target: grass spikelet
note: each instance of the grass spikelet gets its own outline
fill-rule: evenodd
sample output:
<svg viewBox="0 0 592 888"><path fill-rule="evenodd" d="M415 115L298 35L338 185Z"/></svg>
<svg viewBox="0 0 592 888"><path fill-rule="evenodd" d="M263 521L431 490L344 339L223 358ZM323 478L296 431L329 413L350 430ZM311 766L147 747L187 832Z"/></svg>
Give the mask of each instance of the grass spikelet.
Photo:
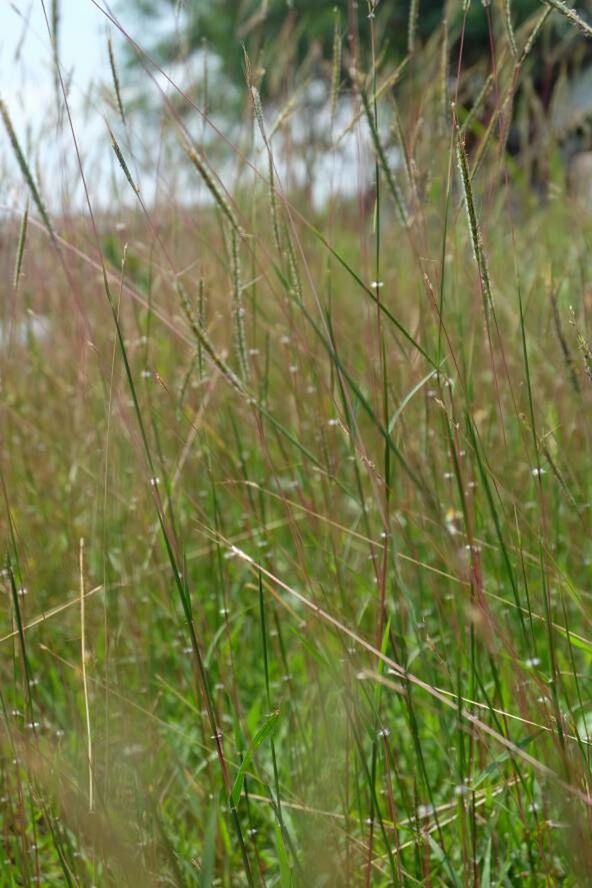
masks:
<svg viewBox="0 0 592 888"><path fill-rule="evenodd" d="M282 251L279 223L279 216L277 202L277 196L275 184L275 176L272 151L270 143L266 132L265 123L259 91L255 86L251 86L250 90L255 118L259 128L262 139L267 149L268 161L269 191L270 207L275 246L280 256Z"/></svg>
<svg viewBox="0 0 592 888"><path fill-rule="evenodd" d="M466 210L471 243L475 260L477 264L487 307L492 308L493 304L489 273L480 230L476 213L467 159L461 132L455 121L456 153L462 188L464 205Z"/></svg>
<svg viewBox="0 0 592 888"><path fill-rule="evenodd" d="M251 92L255 116L264 142L267 150L268 158L269 193L272 224L275 246L280 256L282 251L279 223L279 217L277 201L277 195L275 183L275 176L272 151L266 132L264 119L260 97L258 90L253 86Z"/></svg>
<svg viewBox="0 0 592 888"><path fill-rule="evenodd" d="M272 224L275 245L279 255L281 255L282 251L279 223L279 218L277 202L277 196L275 184L275 177L272 154L270 150L268 154L269 193Z"/></svg>
<svg viewBox="0 0 592 888"><path fill-rule="evenodd" d="M259 91L255 86L251 86L250 91L256 120L263 140L266 146L268 146L263 111Z"/></svg>
<svg viewBox="0 0 592 888"><path fill-rule="evenodd" d="M197 343L202 345L204 351L209 357L222 375L232 387L241 394L246 394L245 387L240 379L217 352L206 331L200 324L194 313L186 293L180 282L177 282L177 292L181 302L181 306Z"/></svg>
<svg viewBox="0 0 592 888"><path fill-rule="evenodd" d="M400 81L409 61L409 55L406 55L392 73L388 75L373 93L369 101L374 104L385 95L393 91L396 84ZM348 135L354 128L360 119L364 116L365 112L363 108L355 113L349 123L337 137L336 142L338 143ZM355 78L357 74L351 75Z"/></svg>
<svg viewBox="0 0 592 888"><path fill-rule="evenodd" d="M23 152L15 132L9 112L4 100L0 97L0 113L18 165L31 194L34 203L49 233L53 240L54 236L53 228L48 213Z"/></svg>
<svg viewBox="0 0 592 888"><path fill-rule="evenodd" d="M507 34L511 52L514 58L518 58L518 52L512 20L512 15L511 0L504 0L504 15Z"/></svg>
<svg viewBox="0 0 592 888"><path fill-rule="evenodd" d="M54 86L57 99L59 104L61 96L59 73L60 64L59 49L60 21L60 0L52 0L51 7L51 38L54 66Z"/></svg>
<svg viewBox="0 0 592 888"><path fill-rule="evenodd" d="M330 102L330 107L331 121L334 122L341 79L342 57L341 15L339 8L335 6L334 11L334 24L331 83Z"/></svg>
<svg viewBox="0 0 592 888"><path fill-rule="evenodd" d="M122 100L121 96L120 83L116 67L111 38L110 35L107 42L110 68L117 105L121 120L124 126L126 126L126 119Z"/></svg>
<svg viewBox="0 0 592 888"><path fill-rule="evenodd" d="M406 227L409 223L409 216L404 197L391 169L381 142L374 115L371 108L369 98L361 77L357 72L353 72L353 80L359 92L364 112L370 131L373 144L378 162L383 174L399 215L401 223Z"/></svg>
<svg viewBox="0 0 592 888"><path fill-rule="evenodd" d="M201 339L197 339L195 354L189 365L180 388L179 403L183 402L188 385L189 385L195 371L197 371L198 382L202 384L206 381L207 377L205 354L204 348ZM207 321L206 317L207 305L204 277L201 276L198 283L197 306L196 304L197 318L197 324L200 330L205 330Z"/></svg>
<svg viewBox="0 0 592 888"><path fill-rule="evenodd" d="M52 37L55 43L57 40L57 36L59 32L60 14L60 4L59 0L52 0L51 7L51 25Z"/></svg>
<svg viewBox="0 0 592 888"><path fill-rule="evenodd" d="M489 141L496 130L500 117L505 118L502 129L509 125L509 119L508 112L511 106L520 69L531 52L541 32L544 25L554 8L550 4L543 11L537 20L514 66L514 75L507 87L503 96L499 97L475 156L472 172L473 176L481 164ZM473 108L469 114L469 119L465 120L462 129L463 134L468 128L474 119ZM486 95L479 94L475 102L474 111L477 107L477 103L481 104ZM484 84L489 92L494 83L493 78L491 84ZM500 133L500 141L503 145L503 133Z"/></svg>
<svg viewBox="0 0 592 888"><path fill-rule="evenodd" d="M449 51L449 40L448 21L445 17L442 24L442 36L440 56L439 87L441 114L440 120L443 128L448 124L450 103L449 105L448 87Z"/></svg>
<svg viewBox="0 0 592 888"><path fill-rule="evenodd" d="M582 354L584 362L584 368L588 378L592 383L592 349L588 341L578 331L577 338L578 346Z"/></svg>
<svg viewBox="0 0 592 888"><path fill-rule="evenodd" d="M127 180L135 194L139 197L139 189L133 179L129 168L114 134L109 126L108 129L113 150L118 161L125 175Z"/></svg>
<svg viewBox="0 0 592 888"><path fill-rule="evenodd" d="M570 308L571 318L571 323L574 327L576 331L576 339L579 351L581 352L583 359L585 372L591 382L592 382L592 347L589 342L580 331L577 325L573 308Z"/></svg>
<svg viewBox="0 0 592 888"><path fill-rule="evenodd" d="M523 48L517 63L517 67L521 67L527 57L530 53L547 19L550 15L552 11L552 7L549 5L541 14L537 20Z"/></svg>
<svg viewBox="0 0 592 888"><path fill-rule="evenodd" d="M17 291L19 286L22 268L28 225L28 205L27 205L24 212L19 231L19 236L18 240L13 283L14 290Z"/></svg>
<svg viewBox="0 0 592 888"><path fill-rule="evenodd" d="M545 2L559 12L566 18L579 30L587 37L592 37L592 28L575 10L568 6L561 0L545 0Z"/></svg>
<svg viewBox="0 0 592 888"><path fill-rule="evenodd" d="M200 277L198 288L198 293L197 318L200 329L204 330L206 326L206 298L204 277ZM202 382L206 375L204 353L204 348L200 339L197 344L197 364L199 381Z"/></svg>
<svg viewBox="0 0 592 888"><path fill-rule="evenodd" d="M414 53L416 45L417 26L419 9L419 0L411 0L409 9L408 28L408 50L409 54Z"/></svg>
<svg viewBox="0 0 592 888"><path fill-rule="evenodd" d="M287 245L286 250L290 275L290 281L293 293L299 302L302 303L303 299L303 295L301 282L292 238L289 229L286 229L286 241Z"/></svg>
<svg viewBox="0 0 592 888"><path fill-rule="evenodd" d="M244 382L248 381L250 375L246 339L244 319L245 311L242 300L242 290L239 247L239 239L234 227L231 231L231 267L233 291L233 307L235 331L235 341L241 375Z"/></svg>
<svg viewBox="0 0 592 888"><path fill-rule="evenodd" d="M229 202L218 184L203 155L188 142L184 137L182 143L188 158L199 174L214 200L222 213L230 223L232 229L242 238L245 234L244 230L239 223L235 213Z"/></svg>

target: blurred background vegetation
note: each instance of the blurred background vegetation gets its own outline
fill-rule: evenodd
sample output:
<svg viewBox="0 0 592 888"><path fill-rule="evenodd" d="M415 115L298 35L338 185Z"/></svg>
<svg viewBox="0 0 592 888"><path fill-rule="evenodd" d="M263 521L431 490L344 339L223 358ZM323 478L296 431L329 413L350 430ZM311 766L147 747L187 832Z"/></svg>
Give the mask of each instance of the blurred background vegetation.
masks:
<svg viewBox="0 0 592 888"><path fill-rule="evenodd" d="M538 0L494 0L490 3L431 0L384 2L343 0L337 4L312 0L216 0L129 0L124 7L133 9L144 29L146 46L157 63L179 71L187 60L200 60L190 94L207 103L206 111L229 120L251 112L247 86L256 85L263 100L280 114L286 103L301 111L300 123L309 130L301 143L304 154L313 137L319 145L323 140L318 130L310 132L311 115L323 108L335 77L335 41L338 34L341 96L350 94L353 69L375 78L406 60L412 73L391 90L392 97L419 107L429 89L446 77L448 102L454 96L461 121L478 102L472 125L473 136L490 124L493 116L503 116L502 133L507 151L513 156L522 151L528 178L540 193L547 185L554 150L559 151L558 160L567 167L575 155L591 147L592 77L590 41L569 20ZM502 111L495 112L501 82L519 59L518 42L523 49L527 33L544 18L540 37L520 66L520 73ZM592 21L592 0L585 0L577 9L583 22ZM132 68L138 65L138 58L130 48L127 57Z"/></svg>

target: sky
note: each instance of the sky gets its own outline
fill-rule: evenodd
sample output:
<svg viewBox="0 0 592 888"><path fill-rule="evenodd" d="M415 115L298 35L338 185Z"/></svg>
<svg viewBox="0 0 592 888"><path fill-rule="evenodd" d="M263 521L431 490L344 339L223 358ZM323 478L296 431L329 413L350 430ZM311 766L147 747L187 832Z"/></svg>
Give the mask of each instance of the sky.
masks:
<svg viewBox="0 0 592 888"><path fill-rule="evenodd" d="M51 45L44 13L51 15L51 0L0 0L0 95L8 108L15 130L28 158L41 169L45 195L49 204L59 203L64 178L70 175L66 170L66 158L72 158L72 142L66 126L58 126ZM122 44L116 31L92 0L60 0L60 59L63 77L69 86L69 101L82 153L90 156L99 136L105 130L102 114L87 114L88 105L85 99L92 84L96 87L110 79L107 49L107 35L111 33L115 47ZM25 196L21 191L18 177L8 176L0 183L0 209L6 210L10 206L22 207ZM10 155L4 133L0 130L0 161L4 170L14 173L14 159Z"/></svg>
<svg viewBox="0 0 592 888"><path fill-rule="evenodd" d="M0 16L0 89L13 114L17 114L22 102L31 102L35 111L42 111L44 99L52 81L51 46L44 16L42 0L2 0ZM77 89L83 90L102 67L106 51L105 47L106 19L90 0L60 0L60 49L62 61L67 71L72 72ZM44 1L49 16L51 4L50 0ZM14 59L18 48L20 57Z"/></svg>

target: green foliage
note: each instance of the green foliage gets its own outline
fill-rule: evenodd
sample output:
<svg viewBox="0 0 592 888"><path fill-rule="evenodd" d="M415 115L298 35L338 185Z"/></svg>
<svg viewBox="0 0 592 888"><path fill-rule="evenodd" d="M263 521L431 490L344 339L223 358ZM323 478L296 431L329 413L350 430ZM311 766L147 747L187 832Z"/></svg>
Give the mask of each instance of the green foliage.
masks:
<svg viewBox="0 0 592 888"><path fill-rule="evenodd" d="M245 81L241 43L245 46L264 95L286 90L286 81L307 61L322 71L322 61L331 57L333 46L335 9L341 9L345 67L351 63L355 51L360 67L367 68L369 64L370 28L375 28L379 48L385 62L400 59L407 51L409 16L412 11L408 2L384 2L376 4L362 0L356 6L355 19L351 18L352 6L343 0L337 3L314 0L245 0L190 0L181 7L181 43L176 32L159 40L154 47L156 57L162 62L208 47L222 62L223 69L230 82L242 89ZM461 3L450 4L448 24L456 42L463 30L465 52L471 60L490 51L490 16L497 23L498 8L486 8L479 2L472 2L464 14ZM446 0L419 0L417 23L418 50L441 25L446 11ZM177 0L133 0L142 16L153 20L160 17L164 21L178 6ZM537 0L513 0L509 7L515 28L541 7Z"/></svg>

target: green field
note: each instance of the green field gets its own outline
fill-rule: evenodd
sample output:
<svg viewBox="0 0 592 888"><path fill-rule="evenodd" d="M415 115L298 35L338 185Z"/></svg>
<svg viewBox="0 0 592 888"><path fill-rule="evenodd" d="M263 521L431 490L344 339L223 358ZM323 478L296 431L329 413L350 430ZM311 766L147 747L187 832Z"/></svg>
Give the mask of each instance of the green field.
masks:
<svg viewBox="0 0 592 888"><path fill-rule="evenodd" d="M502 29L492 87L471 106L443 72L442 27L411 54L392 92L394 64L372 39L360 70L342 78L333 50L325 65L333 84L323 109L368 137L358 165L368 183L350 198L331 185L320 204L305 183L289 185L292 157L275 148L291 114L245 82L243 123L201 141L190 126L202 99L163 92L151 163L135 161L148 135L125 107L125 73L106 67L102 113L111 127L114 196L109 207L54 210L31 147L16 131L4 103L1 146L29 203L3 217L0 246L0 475L3 602L0 629L0 886L466 886L586 886L592 882L592 630L590 505L592 493L591 211L570 192L556 141L511 159L502 148L514 96L528 94L530 59L541 22L538 11L510 39ZM93 185L78 159L72 142L72 176ZM144 198L143 178L159 181L159 199ZM199 199L186 199L181 182L191 182ZM544 198L532 185L545 167Z"/></svg>

